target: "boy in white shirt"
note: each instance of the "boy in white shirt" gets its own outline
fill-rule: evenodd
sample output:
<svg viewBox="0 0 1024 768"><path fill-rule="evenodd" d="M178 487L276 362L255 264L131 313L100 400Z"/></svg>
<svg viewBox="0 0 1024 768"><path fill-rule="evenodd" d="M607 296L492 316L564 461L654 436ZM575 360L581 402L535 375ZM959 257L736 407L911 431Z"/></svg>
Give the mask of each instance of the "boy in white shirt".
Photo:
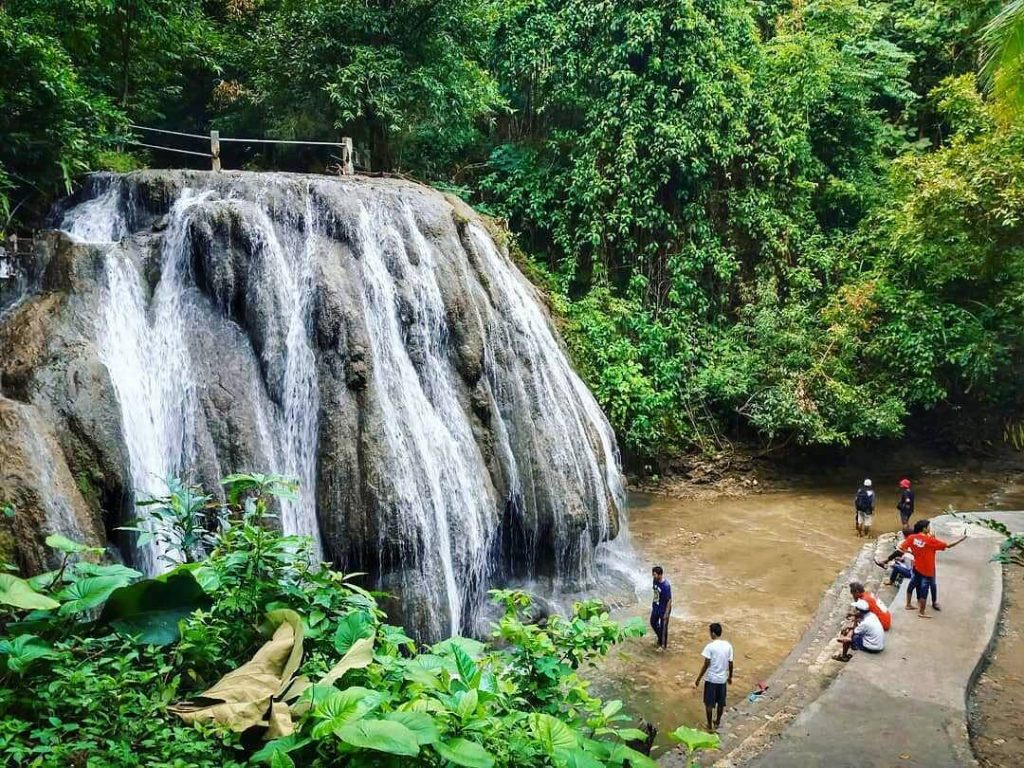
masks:
<svg viewBox="0 0 1024 768"><path fill-rule="evenodd" d="M704 664L694 683L694 688L698 687L702 677L706 676L703 696L707 720L707 728L709 732L717 731L720 725L726 701L727 685L732 683L733 671L733 649L730 643L721 639L722 625L716 622L709 625L711 640L703 649ZM712 724L712 709L717 709L716 716Z"/></svg>
<svg viewBox="0 0 1024 768"><path fill-rule="evenodd" d="M852 657L850 649L875 654L883 652L885 644L885 632L879 618L871 611L867 601L859 599L852 604L856 612L855 625L851 628L845 629L836 640L842 647L842 653L831 657L838 661L848 662Z"/></svg>

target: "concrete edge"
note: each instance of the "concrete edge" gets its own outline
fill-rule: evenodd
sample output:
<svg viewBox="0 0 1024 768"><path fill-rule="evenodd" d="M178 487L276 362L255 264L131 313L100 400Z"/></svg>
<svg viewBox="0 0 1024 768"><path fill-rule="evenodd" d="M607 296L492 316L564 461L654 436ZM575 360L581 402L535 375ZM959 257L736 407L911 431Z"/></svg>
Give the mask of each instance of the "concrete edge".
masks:
<svg viewBox="0 0 1024 768"><path fill-rule="evenodd" d="M873 562L882 547L888 555L888 543L892 541L892 534L883 534L875 540L866 543L823 592L818 609L810 620L796 644L766 681L769 692L753 703L744 700L730 709L724 721L723 748L717 752L697 755L697 765L712 765L716 768L738 768L768 749L777 737L810 701L815 700L842 671L846 665L827 665L823 672L809 680L806 656L815 653L815 664L831 655L831 641L842 617L848 609L849 599L847 589L850 581L858 579L874 590L884 574ZM663 755L659 762L670 768L687 765L684 752L679 748ZM794 691L797 679L802 687Z"/></svg>
<svg viewBox="0 0 1024 768"><path fill-rule="evenodd" d="M998 602L990 636L969 677L964 692L964 701L966 741L970 754L969 759L978 766L978 759L974 749L971 721L971 712L970 699L980 676L989 665L992 653L999 639L999 631L1006 604L1006 568L1002 563L993 560L989 562L998 572ZM998 519L1000 513L968 513L960 517L971 521L972 528L982 530L1001 539L999 534L972 520L982 515L989 518Z"/></svg>
<svg viewBox="0 0 1024 768"><path fill-rule="evenodd" d="M887 556L895 535L888 533L880 536L871 544L865 544L849 565L843 569L823 594L819 608L795 646L767 680L769 690L775 690L773 699L750 704L744 700L727 718L728 728L723 738L724 750L698 761L698 765L712 765L716 768L739 768L766 751L796 717L819 697L846 669L845 664L825 669L800 695L788 696L776 686L791 686L794 676L806 684L809 670L805 656L818 644L823 652L829 651L838 612L845 612L847 605L845 590L849 581L859 578L871 591L876 591L884 573L875 567L873 560L880 555ZM987 564L998 572L994 576L1000 589L994 589L983 615L989 618L990 631L979 653L964 690L964 719L951 743L966 746L966 752L956 755L963 765L978 765L970 739L969 718L970 694L987 661L998 636L998 629L1003 607L1005 588L1001 563L991 561ZM975 537L999 540L1001 535L972 520L976 515L938 515L932 520L940 530L969 523ZM662 756L661 765L678 766L686 764L679 749ZM998 513L981 513L998 520ZM738 740L734 745L729 743L734 732Z"/></svg>

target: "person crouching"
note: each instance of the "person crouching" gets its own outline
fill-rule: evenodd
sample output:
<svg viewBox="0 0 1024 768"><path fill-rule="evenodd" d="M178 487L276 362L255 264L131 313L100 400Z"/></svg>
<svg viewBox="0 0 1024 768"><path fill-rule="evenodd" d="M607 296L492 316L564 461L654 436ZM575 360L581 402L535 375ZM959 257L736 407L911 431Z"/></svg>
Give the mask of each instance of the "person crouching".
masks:
<svg viewBox="0 0 1024 768"><path fill-rule="evenodd" d="M852 657L851 650L862 651L874 654L883 652L885 644L885 632L881 623L877 616L871 612L870 607L865 600L859 599L853 603L854 613L851 622L845 625L836 642L840 643L842 647L841 653L831 657L837 661L848 662Z"/></svg>

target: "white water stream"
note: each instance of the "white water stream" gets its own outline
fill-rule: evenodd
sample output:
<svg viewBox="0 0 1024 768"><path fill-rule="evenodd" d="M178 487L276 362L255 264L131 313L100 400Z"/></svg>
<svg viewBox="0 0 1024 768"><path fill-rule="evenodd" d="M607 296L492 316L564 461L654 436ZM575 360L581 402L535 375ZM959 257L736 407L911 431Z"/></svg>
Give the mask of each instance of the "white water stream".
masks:
<svg viewBox="0 0 1024 768"><path fill-rule="evenodd" d="M414 599L426 607L420 629L432 636L471 631L486 588L492 586L504 498L494 489L494 460L500 464L507 498L519 499L535 525L540 508L555 524L525 555L532 569L537 552L549 552L557 576L577 589L593 582L597 560L621 561L621 552L609 554L610 522L626 507L613 432L590 393L570 366L532 287L480 226L470 223L465 253L453 238L450 249L421 232L414 206L393 195L369 196L360 201L354 220L343 223L357 270L353 278L374 379L357 404L383 416L360 478L374 495L380 552L399 549L403 600ZM105 247L106 294L97 321L97 345L117 394L136 501L166 492L165 478L188 474L197 458L204 381L199 381L191 335L206 333L194 308L209 300L194 278L190 225L195 216L238 222L247 249L245 321L260 368L247 390L232 395L250 399L265 466L234 466L223 456L216 457L219 471L271 471L299 479L301 498L282 507L282 530L311 537L325 557L316 501L320 396L316 356L334 353L314 346L311 314L318 288L317 263L337 240L337 223L312 193L346 199L342 184L264 175L263 186L241 192L210 184L181 190L159 230L158 279L151 291L144 278L149 232L129 233L125 185L113 183L66 213L62 226L73 238ZM458 320L483 338L482 375L495 416L489 425L493 454L487 459L467 413L466 387L454 358L451 298L452 280L472 299ZM142 565L152 574L173 554L154 546L137 553ZM242 323L230 306L218 310ZM618 546L626 540L624 515Z"/></svg>

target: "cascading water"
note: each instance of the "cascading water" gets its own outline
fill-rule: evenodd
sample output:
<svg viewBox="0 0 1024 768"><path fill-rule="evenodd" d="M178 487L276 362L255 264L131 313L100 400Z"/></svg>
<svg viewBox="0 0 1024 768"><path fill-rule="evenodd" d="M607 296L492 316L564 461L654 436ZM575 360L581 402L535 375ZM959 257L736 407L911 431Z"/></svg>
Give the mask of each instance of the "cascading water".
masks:
<svg viewBox="0 0 1024 768"><path fill-rule="evenodd" d="M142 173L96 179L91 196L64 214L63 228L80 241L102 242L105 278L95 340L118 400L135 498L163 492L163 478L180 473L205 483L233 471L271 471L299 478L302 497L280 510L284 532L312 536L319 550L341 567L369 571L379 587L394 593L401 617L427 639L476 629L489 586L538 577L553 591L578 592L595 585L599 552L620 534L625 498L613 433L589 391L571 368L535 291L470 211L414 184L271 174ZM163 552L138 552L138 560L154 571Z"/></svg>

